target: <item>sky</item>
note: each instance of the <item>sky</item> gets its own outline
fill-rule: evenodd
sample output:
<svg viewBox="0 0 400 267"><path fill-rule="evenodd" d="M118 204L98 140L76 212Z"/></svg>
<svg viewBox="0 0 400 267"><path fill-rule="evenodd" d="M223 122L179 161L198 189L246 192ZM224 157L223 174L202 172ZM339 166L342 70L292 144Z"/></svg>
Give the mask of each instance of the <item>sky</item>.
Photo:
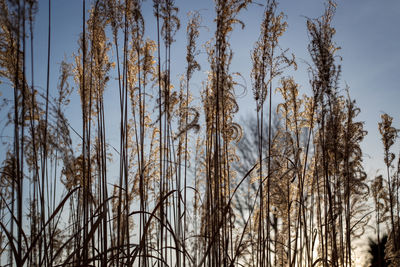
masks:
<svg viewBox="0 0 400 267"><path fill-rule="evenodd" d="M373 0L355 0L351 1L337 1L337 9L333 22L336 32L334 40L341 49L337 54L342 57L341 89L350 86L350 96L355 99L361 111L357 119L365 122L365 129L369 132L362 145L364 155L365 169L369 175L375 175L377 169L382 169L382 148L377 125L381 115L385 112L394 117L394 126L400 128L400 114L397 104L400 98L400 77L398 68L400 40L400 1L394 0L377 1ZM318 18L324 12L324 0L281 0L277 9L285 13L288 29L280 41L281 47L295 54L299 66L298 71L285 74L292 75L301 87L301 93L311 94L306 62L311 63L307 49L309 41L306 28L306 18ZM82 1L52 0L51 67L50 89L55 91L59 74L59 64L64 59L73 63L72 55L77 49L77 41L82 30ZM240 109L237 119L255 114L255 106L252 98L250 74L251 66L250 53L258 36L264 8L260 4L264 1L258 1L259 4L253 4L238 16L247 26L242 30L238 25L230 36L231 44L234 55L231 68L231 72L240 72L245 79L239 81L247 86L247 93L243 96L243 90L238 92ZM202 89L201 81L206 77L208 65L203 44L213 36L214 28L212 24L215 14L212 0L195 1L187 0L176 0L181 20L181 27L176 36L172 49L172 57L176 59L172 64L172 79L178 87L178 78L185 70L185 58L186 40L185 31L187 23L187 12L198 10L202 16L202 25L200 38L198 43L201 54L198 59L203 69L193 77L193 89L198 92ZM35 83L45 91L46 79L46 60L48 16L48 1L39 0L39 11L35 25ZM151 1L143 1L143 15L146 21L146 37L155 39L155 20L153 14ZM111 99L116 95L112 88L106 92ZM79 103L73 103L70 108L72 113L76 110ZM273 96L274 105L278 104L279 96ZM80 102L75 92L76 102ZM89 8L90 1L86 1Z"/></svg>
<svg viewBox="0 0 400 267"><path fill-rule="evenodd" d="M356 102L361 111L357 119L363 122L368 133L362 144L364 168L371 179L378 173L383 173L383 152L378 127L381 115L385 112L394 117L394 126L400 128L400 111L399 107L400 93L400 74L399 70L400 54L400 0L354 0L350 1L338 0L336 14L332 22L337 32L333 40L341 47L338 53L342 58L341 88L350 87L350 95ZM280 41L280 46L296 56L299 67L297 71L288 73L301 85L301 93L311 94L306 62L311 63L307 49L309 38L307 34L306 23L307 18L317 18L324 13L324 0L280 0L278 10L286 14L288 29ZM59 74L60 62L65 58L69 63L73 62L72 54L77 51L77 41L82 30L82 0L51 0L52 21L51 26L51 57L50 92L55 95ZM252 96L250 74L251 66L250 53L258 36L264 8L257 4L253 4L238 16L246 25L243 30L237 25L230 37L231 45L234 55L231 67L231 72L240 72L244 78L243 84L247 84L247 93L240 91L238 121L255 113L255 106ZM180 8L178 15L181 19L181 29L177 34L172 49L172 80L177 87L179 83L178 77L185 72L186 40L185 33L188 11L198 10L202 16L202 25L199 42L201 71L195 74L192 87L197 97L202 88L201 82L205 79L208 66L204 47L200 46L213 37L214 28L212 24L215 14L212 0L193 1L189 0L175 0L176 5ZM35 24L34 46L35 56L35 82L37 87L44 91L46 87L48 7L48 1L39 0L39 10ZM112 119L119 114L119 110L114 107L118 104L117 89L111 81L105 97L109 101L105 104L110 123L106 126L112 129L119 129L118 120ZM145 19L146 37L155 39L155 21L152 9L152 2L148 0L143 3L143 15ZM79 99L75 90L70 106L67 110L73 127L79 129L81 120ZM10 93L8 86L3 84L0 87L3 97L7 97ZM108 134L109 143L119 146L118 138ZM273 94L273 105L278 104L279 98ZM399 146L395 146L394 154L399 154ZM257 3L263 4L264 0ZM276 87L278 81L274 81Z"/></svg>

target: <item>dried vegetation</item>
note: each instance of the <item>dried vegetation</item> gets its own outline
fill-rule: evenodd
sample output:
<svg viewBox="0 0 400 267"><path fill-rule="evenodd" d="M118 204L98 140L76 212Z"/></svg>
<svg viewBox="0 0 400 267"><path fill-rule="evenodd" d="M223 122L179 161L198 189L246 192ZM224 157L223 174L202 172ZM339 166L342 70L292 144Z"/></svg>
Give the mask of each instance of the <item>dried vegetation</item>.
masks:
<svg viewBox="0 0 400 267"><path fill-rule="evenodd" d="M251 52L251 85L256 109L255 120L247 126L239 124L235 118L239 108L236 98L237 74L230 70L233 54L230 44L230 35L237 25L245 27L237 16L251 4L252 0L215 0L215 34L205 45L208 65L201 66L208 73L200 96L192 92L191 84L194 73L201 69L198 61L201 18L198 12L191 13L186 27L187 39L186 70L177 83L170 73L175 60L171 48L177 40L175 36L181 26L178 9L173 0L153 0L153 18L145 18L141 12L142 1L102 0L82 1L82 30L73 63L62 62L57 90L49 89L50 76L55 74L51 65L51 4L49 0L47 62L47 88L37 88L34 79L34 23L38 0L0 0L0 81L9 93L1 112L5 116L4 131L11 137L3 140L0 176L0 263L6 266L326 266L355 266L354 240L363 235L367 227L373 224L380 241L382 223L389 234L385 247L386 261L393 266L400 265L399 200L399 164L394 166L395 154L391 151L398 132L388 114L383 115L379 127L382 138L386 176L377 176L370 184L363 169L360 144L366 134L362 122L356 121L360 110L339 83L341 68L334 37L335 31L331 23L336 7L335 2L327 2L325 12L319 19L307 19L310 82L311 94L301 96L295 78L285 75L288 68L297 70L296 58L278 44L286 29L285 15L279 12L276 0L267 0L258 37ZM105 90L112 90L120 100L112 106L118 110L119 145L110 145ZM80 99L81 128L75 130L68 121L72 119L65 111L74 93L71 84L75 87ZM145 39L146 20L155 20L156 40ZM278 95L282 101L274 112L271 99ZM365 204L371 195L373 200L374 213Z"/></svg>

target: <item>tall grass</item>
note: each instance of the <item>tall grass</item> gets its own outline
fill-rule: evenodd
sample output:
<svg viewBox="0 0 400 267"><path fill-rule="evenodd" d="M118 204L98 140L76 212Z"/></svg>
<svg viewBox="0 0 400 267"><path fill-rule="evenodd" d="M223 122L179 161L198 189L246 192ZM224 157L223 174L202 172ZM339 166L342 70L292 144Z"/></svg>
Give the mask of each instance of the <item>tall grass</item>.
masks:
<svg viewBox="0 0 400 267"><path fill-rule="evenodd" d="M199 12L190 13L186 30L186 68L178 82L172 75L176 63L172 48L181 25L179 9L173 0L156 0L152 1L154 17L143 17L141 0L126 1L106 0L82 1L82 30L73 62L61 62L57 90L51 90L50 79L56 72L51 62L53 13L50 0L48 4L46 87L43 91L36 85L34 23L39 2L31 0L2 0L0 4L0 76L5 88L12 89L8 95L9 110L0 111L8 117L3 129L13 137L2 146L0 217L0 263L9 266L335 266L355 266L354 241L362 236L368 226L375 224L378 241L382 237L381 224L387 223L388 240L385 253L390 264L397 267L399 246L399 167L394 165L395 155L392 150L398 131L392 124L392 118L385 114L378 126L382 137L386 175L376 177L370 187L363 169L360 144L367 132L356 118L360 111L349 95L349 88L341 88L340 78L341 70L332 22L337 5L332 0L325 4L325 13L318 19L307 19L310 61L308 66L311 94L300 96L299 85L286 72L289 67L297 71L296 58L280 46L279 41L288 27L276 0L267 0L261 21L260 35L251 52L251 84L256 110L254 119L246 126L234 118L239 109L235 92L240 74L231 71L233 53L230 43L231 32L245 24L238 18L253 1L245 0L215 1L215 33L205 46L208 63L200 67L208 71L200 96L192 89L193 77L200 68L199 63L202 19ZM79 128L75 130L68 121L72 119L65 111L72 97L74 85L79 96L81 120ZM114 122L108 120L109 104L118 110L118 145L112 145L109 140ZM145 25L152 19L156 40L145 39ZM107 89L119 97L117 103L110 103L104 97ZM364 204L371 194L374 200L374 215ZM275 97L281 101L275 112L272 104Z"/></svg>

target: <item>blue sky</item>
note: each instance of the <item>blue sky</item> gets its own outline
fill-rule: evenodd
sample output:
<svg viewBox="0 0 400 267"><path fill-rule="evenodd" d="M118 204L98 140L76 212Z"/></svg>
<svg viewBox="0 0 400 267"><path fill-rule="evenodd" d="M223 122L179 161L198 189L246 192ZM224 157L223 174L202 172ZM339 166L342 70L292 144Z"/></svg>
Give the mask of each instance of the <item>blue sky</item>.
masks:
<svg viewBox="0 0 400 267"><path fill-rule="evenodd" d="M338 53L342 58L342 88L349 85L351 97L356 100L361 112L358 119L365 122L365 129L369 132L362 145L364 155L365 169L372 179L378 169L383 168L382 149L377 124L383 111L394 117L395 127L400 127L400 115L398 104L400 97L400 74L397 66L400 61L400 1L394 0L377 1L373 0L354 0L352 1L339 1L333 23L336 30L335 43L342 48ZM296 56L299 67L298 71L290 73L301 86L301 93L310 94L306 62L310 62L307 49L309 40L306 29L306 18L316 18L324 13L324 0L281 0L277 10L285 12L288 25L287 31L281 39L280 44L283 49L289 48ZM59 75L59 64L64 58L69 62L73 62L72 54L77 51L78 46L77 41L82 30L82 0L52 0L51 60L50 92L55 94ZM215 14L212 0L193 1L189 0L175 0L176 5L180 8L181 29L177 34L172 49L172 80L176 87L179 83L178 76L185 72L186 35L187 12L194 10L200 11L203 21L198 45L202 53L198 59L202 67L201 71L196 73L192 81L192 88L197 96L202 88L201 82L205 80L208 65L205 50L202 45L212 37L214 32L213 21ZM239 98L240 109L237 119L244 118L256 111L251 91L251 82L249 74L251 69L250 52L259 35L259 26L261 22L264 8L258 4L253 4L238 16L247 26L242 30L238 25L231 34L231 45L234 55L231 68L231 72L240 72L245 79L243 83L247 85L247 94ZM35 57L35 83L39 90L46 90L48 0L39 0L39 11L36 18L34 39ZM108 128L118 129L118 120L112 119L119 114L115 106L118 102L117 90L112 82L106 92L108 115L111 119ZM143 15L146 21L146 37L155 39L155 22L152 9L152 1L143 1ZM81 120L79 99L75 90L68 110L72 125L79 130ZM3 83L0 88L4 97L11 93ZM118 139L109 134L108 136L110 143L118 144ZM273 95L274 106L279 102L279 96ZM87 9L91 2L87 1Z"/></svg>
<svg viewBox="0 0 400 267"><path fill-rule="evenodd" d="M382 156L383 152L377 126L381 114L385 112L394 117L395 127L400 127L400 116L398 106L400 95L400 74L398 69L400 40L400 1L394 0L377 1L373 0L354 0L352 1L338 1L337 10L333 22L337 32L334 40L341 49L338 53L342 58L342 88L349 84L351 97L355 99L361 110L358 119L365 122L365 128L368 132L362 147L365 154L365 169L369 175L375 175L376 170L383 167ZM281 47L295 54L299 65L298 71L290 73L301 86L301 92L310 94L306 62L310 62L307 49L309 40L306 29L306 17L315 18L323 14L325 1L317 0L281 0L278 9L287 15L288 28L280 42ZM55 93L59 74L59 64L65 57L68 62L73 62L72 55L77 49L77 41L82 30L82 1L52 0L51 72L50 85L51 93ZM212 0L195 1L185 0L176 0L182 25L172 49L172 79L178 87L178 75L185 72L185 58L186 42L185 31L188 11L199 10L203 18L201 33L198 45L203 53L198 57L203 69L194 75L192 87L196 96L201 89L201 83L205 78L208 65L202 45L212 37L214 30L212 23L215 14ZM239 99L240 109L237 119L254 113L254 103L252 99L250 73L251 67L250 52L259 34L259 29L264 7L254 4L238 16L247 25L243 31L238 25L231 35L231 46L234 53L231 71L241 73L245 79L244 83L247 85L247 94ZM41 90L45 90L46 76L47 27L48 1L40 0L35 26L34 44L35 50L35 83ZM155 40L155 20L153 16L151 1L144 1L143 12L146 22L146 36ZM80 128L79 99L75 90L69 110L71 122L76 128ZM106 105L109 109L109 117L113 118L119 111L113 108L117 100L116 88L111 83L105 94L110 101ZM5 85L0 86L3 96L7 96L9 92ZM118 128L118 120L112 120L110 128ZM119 142L109 135L110 142ZM280 97L275 97L274 105L278 103Z"/></svg>

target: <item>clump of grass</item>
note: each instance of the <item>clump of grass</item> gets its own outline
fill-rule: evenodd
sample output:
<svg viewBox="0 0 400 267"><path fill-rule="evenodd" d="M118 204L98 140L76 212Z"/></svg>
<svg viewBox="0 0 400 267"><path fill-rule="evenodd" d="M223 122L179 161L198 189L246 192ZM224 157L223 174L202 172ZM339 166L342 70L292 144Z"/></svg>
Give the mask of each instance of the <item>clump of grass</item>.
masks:
<svg viewBox="0 0 400 267"><path fill-rule="evenodd" d="M62 63L56 96L52 97L50 78L53 74L51 62L51 4L49 0L48 57L46 87L44 91L36 87L34 69L34 19L38 4L35 0L0 1L0 77L12 89L11 106L5 127L12 137L6 145L0 175L0 242L4 247L0 252L0 261L10 265L81 266L206 266L354 266L353 240L363 235L371 214L363 204L369 193L360 145L366 133L357 118L360 111L353 100L340 89L340 68L332 23L336 7L334 1L327 2L325 12L321 18L307 20L309 39L311 96L300 96L300 88L294 77L285 76L288 66L297 69L295 58L280 48L279 41L287 27L284 13L278 13L278 1L267 0L258 39L251 54L253 66L251 73L253 95L256 103L256 116L249 130L235 120L239 108L234 90L239 85L231 68L233 53L230 43L230 35L236 25L245 26L238 16L251 4L250 0L215 1L215 37L206 44L209 69L200 100L192 90L194 72L200 70L198 44L200 37L201 18L199 13L191 13L187 26L186 65L178 87L171 73L176 63L172 48L181 25L177 6L173 0L153 0L154 18L145 18L141 12L143 1L96 0L82 3L82 30L73 64ZM379 126L383 141L387 178L377 177L371 187L375 202L377 234L380 239L380 224L390 219L387 256L392 265L397 264L399 199L398 172L393 172L394 154L390 151L398 134L389 115L384 115ZM72 128L65 113L73 92L70 83L73 77L80 98L81 118L79 129ZM108 137L114 133L107 118L109 104L119 108L118 146L111 144ZM145 39L146 20L155 19L156 40ZM109 103L105 96L106 89L117 91L117 104ZM272 98L275 91L279 92L282 101L273 113ZM28 54L32 65L27 67Z"/></svg>

